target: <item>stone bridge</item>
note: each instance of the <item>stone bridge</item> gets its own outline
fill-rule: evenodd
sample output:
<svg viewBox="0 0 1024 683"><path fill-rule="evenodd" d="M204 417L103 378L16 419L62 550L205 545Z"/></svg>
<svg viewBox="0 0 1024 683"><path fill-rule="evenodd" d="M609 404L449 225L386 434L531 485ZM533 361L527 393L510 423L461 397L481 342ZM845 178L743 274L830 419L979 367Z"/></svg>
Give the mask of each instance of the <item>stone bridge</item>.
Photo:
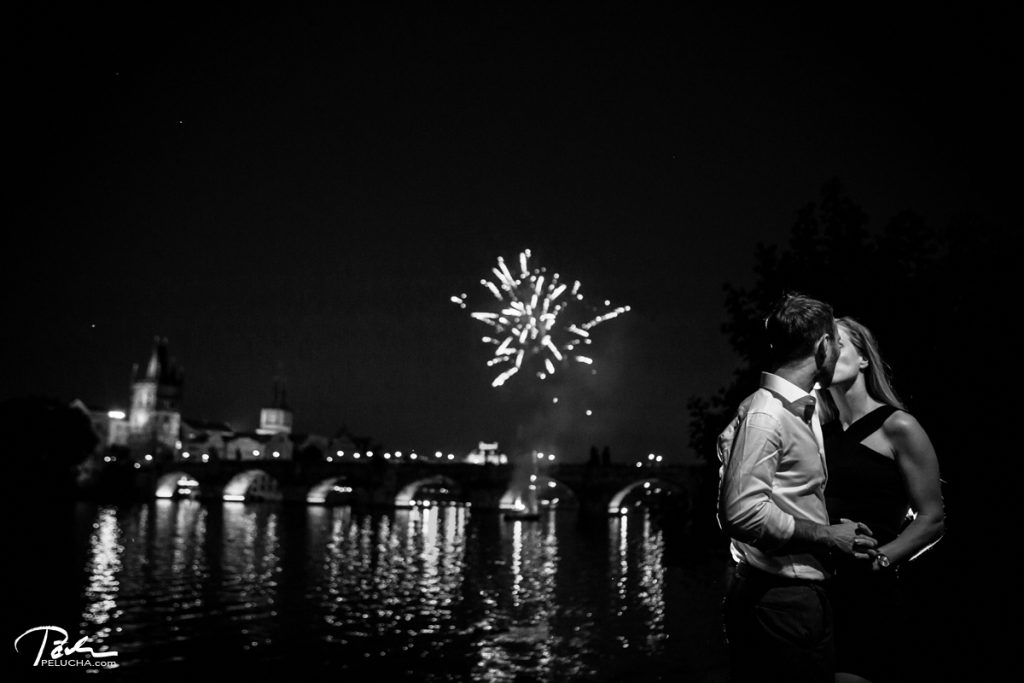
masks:
<svg viewBox="0 0 1024 683"><path fill-rule="evenodd" d="M682 465L641 466L545 463L534 475L510 465L486 465L421 461L387 461L298 463L291 461L218 461L210 462L175 462L145 467L136 474L136 486L143 497L179 498L183 497L232 501L276 500L310 504L348 504L393 507L454 503L487 509L513 508L532 484L541 506L576 507L589 513L617 513L631 506L668 507L685 514L693 510L700 489L701 468Z"/></svg>

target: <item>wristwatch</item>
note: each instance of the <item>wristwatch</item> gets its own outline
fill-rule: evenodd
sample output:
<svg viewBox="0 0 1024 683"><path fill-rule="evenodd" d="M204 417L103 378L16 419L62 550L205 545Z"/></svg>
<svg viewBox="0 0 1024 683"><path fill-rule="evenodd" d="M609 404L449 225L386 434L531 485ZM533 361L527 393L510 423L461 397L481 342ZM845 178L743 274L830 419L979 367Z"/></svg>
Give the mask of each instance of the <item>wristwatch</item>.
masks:
<svg viewBox="0 0 1024 683"><path fill-rule="evenodd" d="M891 562L887 555L883 554L885 553L878 552L875 557L875 561L876 560L880 568L884 569L890 567Z"/></svg>

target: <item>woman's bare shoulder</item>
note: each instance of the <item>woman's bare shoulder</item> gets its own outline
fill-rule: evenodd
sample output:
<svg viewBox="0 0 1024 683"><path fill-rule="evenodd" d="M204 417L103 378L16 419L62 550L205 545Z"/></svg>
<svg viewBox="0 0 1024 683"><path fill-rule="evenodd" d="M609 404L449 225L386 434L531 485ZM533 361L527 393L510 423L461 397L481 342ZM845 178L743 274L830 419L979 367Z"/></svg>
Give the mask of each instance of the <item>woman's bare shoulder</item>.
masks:
<svg viewBox="0 0 1024 683"><path fill-rule="evenodd" d="M904 445L929 440L924 428L914 416L905 410L900 409L893 412L884 423L882 429L886 437L896 445Z"/></svg>

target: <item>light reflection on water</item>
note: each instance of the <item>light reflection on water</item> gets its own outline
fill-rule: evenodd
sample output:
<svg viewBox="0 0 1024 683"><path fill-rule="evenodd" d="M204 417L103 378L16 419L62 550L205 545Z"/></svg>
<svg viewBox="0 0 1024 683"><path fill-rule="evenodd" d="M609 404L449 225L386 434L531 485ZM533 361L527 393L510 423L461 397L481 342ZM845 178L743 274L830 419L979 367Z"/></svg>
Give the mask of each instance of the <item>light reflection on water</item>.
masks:
<svg viewBox="0 0 1024 683"><path fill-rule="evenodd" d="M663 530L658 528L649 515L638 516L616 516L610 519L609 529L612 572L608 574L612 583L611 591L615 597L615 614L625 621L641 621L645 628L627 630L618 637L622 648L637 648L646 655L662 655L666 636L666 589L665 542Z"/></svg>
<svg viewBox="0 0 1024 683"><path fill-rule="evenodd" d="M503 550L510 554L510 606L489 628L487 633L473 644L479 652L479 659L473 669L472 679L484 681L506 681L529 675L549 681L554 673L555 647L563 639L551 631L558 560L558 542L555 530L558 512L549 512L537 522L519 520L503 523L501 534ZM500 604L500 590L490 592L490 605ZM578 673L578 668L567 661L562 663Z"/></svg>
<svg viewBox="0 0 1024 683"><path fill-rule="evenodd" d="M223 510L223 578L220 585L222 594L226 597L225 613L236 626L241 639L242 650L247 652L273 643L273 637L278 625L276 604L278 599L278 578L281 571L278 543L278 513L276 507L263 505L245 505L241 503L225 503Z"/></svg>
<svg viewBox="0 0 1024 683"><path fill-rule="evenodd" d="M124 547L121 543L121 532L115 512L109 508L101 511L94 523L89 545L91 556L88 566L89 572L85 594L88 607L83 615L82 628L90 633L95 633L95 639L102 640L110 638L113 624L119 621L123 613L118 607L116 598L118 594Z"/></svg>
<svg viewBox="0 0 1024 683"><path fill-rule="evenodd" d="M297 507L161 500L145 506L91 508L94 519L89 540L81 631L99 648L119 651L118 664L125 673L155 671L164 665L217 659L266 666L296 662L313 671L366 671L418 680L594 680L620 669L638 680L660 680L661 672L698 672L716 664L706 642L668 646L673 630L664 530L648 515L615 516L590 527L579 525L575 512L548 511L539 521L506 521L496 513L449 505L382 512L353 511L350 507ZM703 605L710 635L716 633L719 595L687 595L688 606ZM717 572L713 563L676 571ZM683 575L677 586L701 584Z"/></svg>

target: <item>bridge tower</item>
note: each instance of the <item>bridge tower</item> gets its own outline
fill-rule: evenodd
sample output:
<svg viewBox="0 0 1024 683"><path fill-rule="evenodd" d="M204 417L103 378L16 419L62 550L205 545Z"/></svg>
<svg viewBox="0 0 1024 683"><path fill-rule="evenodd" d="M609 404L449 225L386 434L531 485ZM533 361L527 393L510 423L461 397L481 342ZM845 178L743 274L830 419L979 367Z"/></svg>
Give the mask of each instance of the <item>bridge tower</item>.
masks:
<svg viewBox="0 0 1024 683"><path fill-rule="evenodd" d="M133 367L128 439L133 459L141 459L146 453L156 458L173 457L180 436L183 370L169 355L167 338L155 337L151 357L143 373L136 363Z"/></svg>
<svg viewBox="0 0 1024 683"><path fill-rule="evenodd" d="M262 408L260 412L260 424L256 431L260 435L281 434L290 434L292 430L293 414L287 403L284 381L279 375L274 377L273 390L273 399L270 407Z"/></svg>

